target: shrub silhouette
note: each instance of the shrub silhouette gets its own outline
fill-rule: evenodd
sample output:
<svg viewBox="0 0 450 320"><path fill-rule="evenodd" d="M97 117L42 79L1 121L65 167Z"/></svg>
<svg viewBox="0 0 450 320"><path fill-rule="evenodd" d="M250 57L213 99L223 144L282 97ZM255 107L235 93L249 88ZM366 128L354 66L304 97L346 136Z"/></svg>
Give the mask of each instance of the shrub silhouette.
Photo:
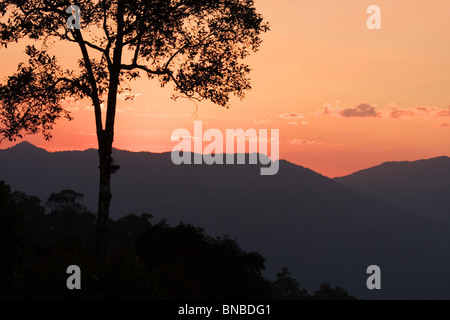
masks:
<svg viewBox="0 0 450 320"><path fill-rule="evenodd" d="M242 250L237 242L226 236L222 237L212 238L206 235L203 229L187 224L181 224L173 228L164 221L150 227L141 234L136 241L136 253L150 270L154 270L168 286L168 291L172 293L170 298L177 299L251 299L266 299L270 297L269 282L262 277L261 273L264 268L264 258L256 252L248 253Z"/></svg>
<svg viewBox="0 0 450 320"><path fill-rule="evenodd" d="M109 220L110 251L103 262L95 258L95 216L81 204L82 195L70 190L52 194L46 204L48 213L39 199L20 192L11 192L9 186L0 181L0 259L0 298L7 299L163 299L269 299L288 300L311 299L354 299L341 287L333 288L326 282L311 296L301 287L285 267L274 282L270 282L262 276L265 260L259 253L244 251L237 241L227 236L209 237L203 229L184 223L171 227L165 220L153 225L150 214L128 215L116 221ZM78 265L82 271L82 290L68 290L66 286L67 277L66 270L69 265Z"/></svg>
<svg viewBox="0 0 450 320"><path fill-rule="evenodd" d="M112 156L117 104L120 93L128 100L133 99L129 82L142 77L158 80L161 86L172 85L174 93L173 98L183 97L195 102L206 100L223 107L229 107L230 97L234 95L242 99L251 88L249 76L250 68L243 60L253 52L258 50L262 42L261 35L269 30L268 24L256 10L253 1L241 0L211 1L207 0L187 1L154 0L150 1L130 0L77 1L76 5L82 8L83 16L80 27L74 28L67 25L69 1L57 1L5 0L0 2L0 16L2 20L0 31L0 49L21 39L26 39L27 45L25 52L29 58L27 62L20 63L17 72L6 79L5 83L0 84L0 137L11 141L29 134L42 133L46 139L50 139L54 124L61 117L72 119L69 110L64 108L63 101L67 98L79 99L90 98L94 111L99 160L99 185L96 238L97 256L100 260L107 254L107 231L111 198L111 177L119 168ZM79 48L72 55L78 54L78 68L74 68L72 63L63 68L56 57L34 45L49 39L68 44L76 44ZM131 57L125 53L132 50ZM106 109L102 115L103 103Z"/></svg>
<svg viewBox="0 0 450 320"><path fill-rule="evenodd" d="M312 297L313 299L318 300L355 300L356 298L349 295L347 291L342 288L338 286L334 288L332 288L330 283L326 282L325 282L320 285L320 286L319 290L315 291Z"/></svg>
<svg viewBox="0 0 450 320"><path fill-rule="evenodd" d="M307 299L310 297L306 289L301 289L299 284L296 280L291 277L291 273L287 268L283 268L281 272L277 274L277 279L272 283L273 293L273 298L277 300L300 300Z"/></svg>

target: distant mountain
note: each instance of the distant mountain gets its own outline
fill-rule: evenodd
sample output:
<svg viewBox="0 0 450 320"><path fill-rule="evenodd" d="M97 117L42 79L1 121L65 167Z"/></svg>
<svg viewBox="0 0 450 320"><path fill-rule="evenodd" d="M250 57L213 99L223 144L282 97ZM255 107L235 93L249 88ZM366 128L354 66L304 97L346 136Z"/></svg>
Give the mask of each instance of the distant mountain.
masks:
<svg viewBox="0 0 450 320"><path fill-rule="evenodd" d="M405 209L418 214L448 222L450 222L450 157L440 157L431 159L409 162L388 162L375 167L360 171L344 177L334 179L343 185L362 193L379 199L386 203Z"/></svg>
<svg viewBox="0 0 450 320"><path fill-rule="evenodd" d="M310 170L281 160L279 173L274 176L260 176L259 166L243 165L173 165L169 154L136 153L114 149L114 158L121 168L113 177L112 218L118 218L129 213L150 212L156 219L165 218L172 223L183 221L206 228L207 233L214 235L228 234L239 241L245 250L255 250L267 257L267 276L271 278L284 267L288 267L303 287L312 290L325 280L341 286L358 298L395 298L450 299L450 271L450 224L418 216L358 193ZM49 153L31 145L22 143L15 147L0 151L0 180L4 180L14 188L46 199L50 193L66 189L73 189L86 195L86 205L95 209L98 184L97 150ZM366 286L367 268L371 265L380 265L382 272L382 291L369 291Z"/></svg>

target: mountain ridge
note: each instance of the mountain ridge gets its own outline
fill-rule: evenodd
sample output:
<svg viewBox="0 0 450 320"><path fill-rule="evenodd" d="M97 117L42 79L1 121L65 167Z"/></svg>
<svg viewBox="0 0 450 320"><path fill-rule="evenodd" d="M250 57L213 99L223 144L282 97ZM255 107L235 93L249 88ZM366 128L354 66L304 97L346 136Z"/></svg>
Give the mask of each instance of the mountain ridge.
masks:
<svg viewBox="0 0 450 320"><path fill-rule="evenodd" d="M334 180L348 187L361 193L378 199L384 202L409 211L443 221L450 222L450 173L450 158L445 156L415 161L401 162L388 162L374 167L359 171L347 176L336 178Z"/></svg>
<svg viewBox="0 0 450 320"><path fill-rule="evenodd" d="M326 280L346 288L351 294L364 299L423 298L450 298L450 294L442 284L450 282L448 253L450 240L450 224L427 219L361 194L307 168L282 160L278 174L274 176L259 176L259 166L245 165L173 165L169 153L155 154L115 150L113 156L121 168L112 178L112 204L111 217L117 219L127 214L147 212L159 219L166 219L173 224L183 221L205 228L212 236L228 234L239 241L245 250L261 252L267 259L266 276L272 277L284 267L288 267L301 286L311 289ZM96 149L51 153L39 151L23 157L7 149L0 151L0 178L17 190L21 190L45 200L51 193L66 189L73 189L86 195L85 204L93 210L96 206L98 168ZM374 263L382 268L383 291L369 291L366 286L366 268Z"/></svg>
<svg viewBox="0 0 450 320"><path fill-rule="evenodd" d="M389 166L406 165L417 164L434 161L450 161L450 157L448 156L438 156L436 157L428 158L416 160L410 160L412 161L407 160L401 161L387 161L377 165L356 171L352 173L346 175L334 177L333 179L338 179L351 176L357 174L371 170L377 168L383 168Z"/></svg>

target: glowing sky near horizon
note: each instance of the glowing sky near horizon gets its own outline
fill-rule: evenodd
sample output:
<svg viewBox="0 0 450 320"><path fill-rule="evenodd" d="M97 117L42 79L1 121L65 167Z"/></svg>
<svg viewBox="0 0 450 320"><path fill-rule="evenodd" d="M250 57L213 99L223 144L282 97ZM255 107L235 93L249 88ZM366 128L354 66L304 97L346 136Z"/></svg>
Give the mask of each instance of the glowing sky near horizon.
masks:
<svg viewBox="0 0 450 320"><path fill-rule="evenodd" d="M171 88L161 89L157 81L140 80L132 84L136 99L132 101L119 101L114 146L120 149L157 152L170 151L176 143L171 141L171 133L178 128L185 128L192 131L194 119L203 121L205 128L232 129L264 128L280 130L280 157L309 168L330 177L340 176L387 161L414 160L450 154L450 2L445 0L426 1L422 0L325 0L309 1L287 0L255 0L256 9L270 22L271 31L263 36L262 49L247 60L251 67L252 90L243 101L233 100L231 109L224 109L207 102L199 104L197 114L195 104L186 100L171 101ZM51 151L96 148L93 112L88 101L65 103L72 110L73 121L61 120L56 124L51 142L44 141L41 136L27 136L25 140ZM2 78L15 72L18 63L24 60L23 41L6 49L0 49L1 69L0 74ZM76 47L55 44L51 49L62 64L74 62L80 55ZM368 30L366 8L373 3L381 7L382 30ZM15 143L2 142L0 148L9 147Z"/></svg>

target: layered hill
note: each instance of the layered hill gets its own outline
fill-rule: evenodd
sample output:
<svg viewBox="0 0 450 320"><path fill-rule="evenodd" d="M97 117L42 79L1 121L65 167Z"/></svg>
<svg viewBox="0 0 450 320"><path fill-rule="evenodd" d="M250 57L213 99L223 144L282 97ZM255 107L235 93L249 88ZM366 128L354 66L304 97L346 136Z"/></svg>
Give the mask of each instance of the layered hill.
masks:
<svg viewBox="0 0 450 320"><path fill-rule="evenodd" d="M416 214L354 191L333 180L300 166L281 160L279 173L274 176L261 176L258 165L173 165L170 154L136 153L114 149L114 158L121 168L112 178L113 195L111 216L116 219L129 213L149 212L157 219L164 218L173 224L182 221L203 227L212 235L228 234L239 241L246 250L256 250L267 258L267 277L271 278L284 267L288 267L303 287L312 290L325 280L341 286L359 298L414 299L450 299L450 293L446 285L450 282L450 224ZM0 180L4 180L14 188L46 199L50 193L66 189L72 189L85 194L87 207L95 209L98 184L97 154L95 150L50 153L26 143L22 143L10 149L0 150ZM366 268L371 265L379 265L382 271L382 291L369 291L366 286Z"/></svg>

